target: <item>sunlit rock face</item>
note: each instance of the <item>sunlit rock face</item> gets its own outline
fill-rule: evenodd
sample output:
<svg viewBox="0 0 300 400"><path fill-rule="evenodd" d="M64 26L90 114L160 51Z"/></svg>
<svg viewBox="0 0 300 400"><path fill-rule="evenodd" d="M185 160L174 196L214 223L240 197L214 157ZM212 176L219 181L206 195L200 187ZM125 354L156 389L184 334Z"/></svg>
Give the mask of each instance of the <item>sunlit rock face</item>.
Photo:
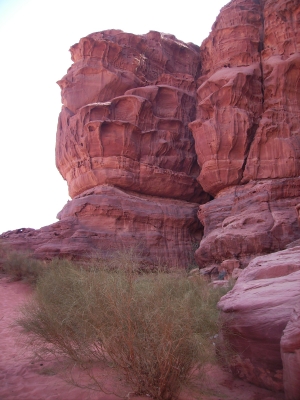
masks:
<svg viewBox="0 0 300 400"><path fill-rule="evenodd" d="M199 67L199 50L198 46L177 40L174 36L152 31L145 35L134 35L118 30L108 30L91 34L84 38L70 48L73 63L68 72L58 83L62 90L62 103L74 113L80 108L90 103L111 101L115 97L122 96L128 89L155 84L167 84L194 92L193 82L198 73Z"/></svg>

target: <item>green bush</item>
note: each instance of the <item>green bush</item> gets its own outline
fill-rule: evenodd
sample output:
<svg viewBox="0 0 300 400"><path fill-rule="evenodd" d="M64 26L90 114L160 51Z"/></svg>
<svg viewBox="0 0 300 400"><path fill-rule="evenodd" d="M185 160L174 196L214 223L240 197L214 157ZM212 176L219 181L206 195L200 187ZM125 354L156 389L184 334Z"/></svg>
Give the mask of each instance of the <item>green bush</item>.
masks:
<svg viewBox="0 0 300 400"><path fill-rule="evenodd" d="M2 246L1 257L1 268L4 273L9 275L13 281L21 280L25 280L30 283L35 284L39 276L44 269L44 265L42 261L33 258L27 253L18 251L10 250Z"/></svg>
<svg viewBox="0 0 300 400"><path fill-rule="evenodd" d="M175 399L181 390L190 380L194 371L210 361L214 352L211 337L218 332L218 315L216 304L222 293L210 288L199 278L188 279L185 274L156 272L147 274L139 271L136 264L130 262L126 257L119 268L112 262L113 268L79 268L66 261L50 266L38 280L34 299L24 307L19 322L36 351L42 350L57 356L66 356L83 369L91 373L94 363L105 360L109 364L113 363L116 368L124 374L126 380L132 387L136 394L149 395L155 399L166 400ZM100 376L92 376L92 380L98 390L102 390L103 384Z"/></svg>

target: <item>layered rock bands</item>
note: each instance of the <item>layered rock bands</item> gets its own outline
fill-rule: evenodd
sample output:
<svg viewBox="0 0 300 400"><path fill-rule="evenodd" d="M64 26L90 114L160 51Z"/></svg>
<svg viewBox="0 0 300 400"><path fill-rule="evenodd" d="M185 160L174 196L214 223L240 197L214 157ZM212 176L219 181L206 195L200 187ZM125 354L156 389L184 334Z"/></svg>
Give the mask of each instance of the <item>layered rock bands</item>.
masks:
<svg viewBox="0 0 300 400"><path fill-rule="evenodd" d="M58 124L56 148L56 164L61 174L67 181L71 200L58 215L59 222L38 231L19 230L1 235L5 240L18 247L30 247L38 257L49 258L56 256L84 257L92 253L139 246L146 261L186 267L193 256L193 249L202 237L203 228L197 217L198 205L210 199L197 180L199 172L193 137L188 124L195 119L196 107L196 80L200 71L199 48L192 44L186 44L169 35L152 32L140 36L113 30L91 34L70 48L73 63L68 72L58 83L61 88L63 105Z"/></svg>

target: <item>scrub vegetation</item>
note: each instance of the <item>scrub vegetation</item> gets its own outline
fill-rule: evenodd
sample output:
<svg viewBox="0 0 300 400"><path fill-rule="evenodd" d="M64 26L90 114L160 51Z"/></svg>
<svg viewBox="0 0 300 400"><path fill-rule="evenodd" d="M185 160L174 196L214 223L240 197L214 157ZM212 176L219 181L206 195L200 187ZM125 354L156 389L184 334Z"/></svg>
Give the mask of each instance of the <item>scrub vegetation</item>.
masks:
<svg viewBox="0 0 300 400"><path fill-rule="evenodd" d="M18 321L35 353L67 358L76 366L82 369L89 377L88 387L104 391L105 383L102 377L93 372L98 363L106 363L121 373L136 395L146 395L159 400L167 400L176 399L183 388L190 384L196 372L201 374L202 368L209 363L214 362L215 354L214 344L212 338L219 332L220 326L216 304L221 296L225 293L225 289L212 289L200 276L189 278L185 271L166 272L158 269L146 272L139 269L139 261L132 251L116 252L109 260L100 260L92 266L85 264L78 265L65 260L55 260L41 269L42 273L38 274L33 298L23 307L21 316Z"/></svg>

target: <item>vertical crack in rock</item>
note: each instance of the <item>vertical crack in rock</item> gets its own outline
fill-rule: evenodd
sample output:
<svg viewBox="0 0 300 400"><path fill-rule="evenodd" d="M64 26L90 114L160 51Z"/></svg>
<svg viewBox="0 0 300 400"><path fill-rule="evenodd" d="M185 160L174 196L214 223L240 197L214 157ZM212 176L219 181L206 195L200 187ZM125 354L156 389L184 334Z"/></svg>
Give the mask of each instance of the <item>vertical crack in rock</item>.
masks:
<svg viewBox="0 0 300 400"><path fill-rule="evenodd" d="M248 180L244 178L244 171L245 171L251 146L253 142L263 114L264 110L265 95L264 82L264 73L263 66L262 53L264 49L264 40L265 32L264 34L265 26L264 28L265 23L264 18L264 0L259 0L254 2L260 6L260 16L261 20L260 35L260 40L258 45L259 61L260 70L261 96L261 106L262 104L261 114L253 124L249 131L248 138L248 144L246 148L243 166L242 165L241 181L242 185L250 181Z"/></svg>
<svg viewBox="0 0 300 400"><path fill-rule="evenodd" d="M244 0L240 1L233 1L223 8L213 27L211 34L202 44L200 50L200 57L202 65L202 76L198 80L196 120L189 124L194 136L198 160L201 170L198 180L206 191L214 196L221 190L229 186L241 183L246 165L250 147L253 140L261 117L263 97L262 90L261 63L260 51L262 46L262 29L261 4L255 1Z"/></svg>
<svg viewBox="0 0 300 400"><path fill-rule="evenodd" d="M264 104L265 96L264 91L265 93L264 84L264 74L262 56L262 52L264 49L265 28L264 6L264 1L262 0L260 2L261 12L261 16L262 26L260 38L259 49L260 59L261 79L262 100L262 110L264 113Z"/></svg>

